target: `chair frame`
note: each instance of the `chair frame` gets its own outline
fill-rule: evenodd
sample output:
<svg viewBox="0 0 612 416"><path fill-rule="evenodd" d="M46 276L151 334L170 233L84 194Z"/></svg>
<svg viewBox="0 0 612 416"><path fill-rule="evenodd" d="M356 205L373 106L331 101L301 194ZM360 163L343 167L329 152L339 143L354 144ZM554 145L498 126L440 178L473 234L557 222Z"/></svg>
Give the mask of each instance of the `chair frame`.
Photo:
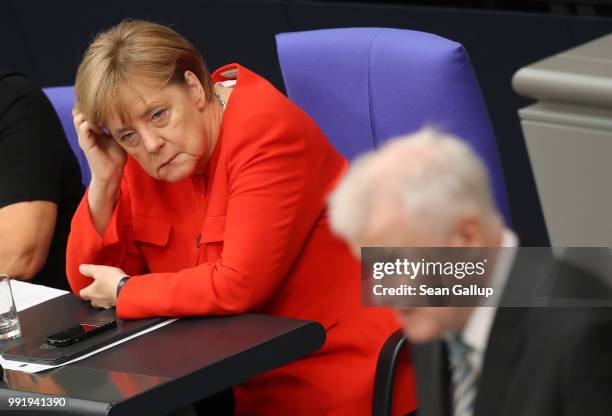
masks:
<svg viewBox="0 0 612 416"><path fill-rule="evenodd" d="M402 351L409 345L401 329L398 329L388 337L381 349L377 362L374 386L374 391L372 403L372 416L391 416L392 412L394 386L397 369Z"/></svg>

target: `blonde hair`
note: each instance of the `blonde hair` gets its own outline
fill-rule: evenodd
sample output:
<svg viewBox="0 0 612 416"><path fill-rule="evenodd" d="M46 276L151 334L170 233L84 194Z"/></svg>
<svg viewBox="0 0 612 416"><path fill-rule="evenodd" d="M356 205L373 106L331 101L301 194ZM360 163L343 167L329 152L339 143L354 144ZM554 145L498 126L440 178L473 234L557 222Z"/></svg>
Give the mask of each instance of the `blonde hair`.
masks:
<svg viewBox="0 0 612 416"><path fill-rule="evenodd" d="M135 81L141 79L158 83L162 87L172 84L184 84L184 71L191 71L196 75L203 87L207 99L211 98L213 91L212 80L203 58L197 49L181 35L169 27L141 20L125 20L117 25L97 35L86 51L77 72L75 84L76 104L78 110L84 114L87 120L97 126L101 126L111 109L116 110L121 118L125 120L126 108L122 101L121 93Z"/></svg>

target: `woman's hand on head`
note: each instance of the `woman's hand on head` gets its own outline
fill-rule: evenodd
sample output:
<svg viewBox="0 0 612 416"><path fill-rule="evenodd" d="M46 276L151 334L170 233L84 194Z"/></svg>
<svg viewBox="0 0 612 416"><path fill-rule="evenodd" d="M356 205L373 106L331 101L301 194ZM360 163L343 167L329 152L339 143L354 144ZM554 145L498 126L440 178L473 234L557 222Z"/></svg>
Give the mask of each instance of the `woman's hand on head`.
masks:
<svg viewBox="0 0 612 416"><path fill-rule="evenodd" d="M87 121L84 115L75 107L73 111L74 124L78 137L79 145L86 156L91 173L91 180L88 192L88 203L92 220L96 230L102 235L112 215L115 205L119 198L124 166L127 160L127 154L112 137Z"/></svg>
<svg viewBox="0 0 612 416"><path fill-rule="evenodd" d="M79 267L79 271L84 275L94 279L93 283L78 292L82 299L89 301L93 307L108 309L116 305L117 297L117 286L120 280L126 276L125 272L118 268L110 266L87 264L83 264Z"/></svg>
<svg viewBox="0 0 612 416"><path fill-rule="evenodd" d="M87 159L92 176L92 181L102 184L110 184L117 185L121 180L125 164L127 160L127 156L125 152L111 136L89 122L77 108L73 108L73 119L78 138L79 145L83 151Z"/></svg>

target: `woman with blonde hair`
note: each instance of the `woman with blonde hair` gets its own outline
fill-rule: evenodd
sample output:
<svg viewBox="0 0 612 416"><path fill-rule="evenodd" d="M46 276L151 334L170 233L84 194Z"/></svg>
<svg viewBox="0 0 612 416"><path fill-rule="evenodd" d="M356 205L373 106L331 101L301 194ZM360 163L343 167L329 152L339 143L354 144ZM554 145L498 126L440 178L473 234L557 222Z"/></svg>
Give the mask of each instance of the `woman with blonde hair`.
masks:
<svg viewBox="0 0 612 416"><path fill-rule="evenodd" d="M385 339L400 326L391 311L360 306L359 265L345 244L330 232L324 199L347 166L312 120L264 79L239 64L226 65L210 75L199 52L172 28L143 21L126 21L96 36L86 52L77 74L74 119L80 143L89 163L93 179L74 217L68 246L67 271L72 290L95 307L116 307L119 318L127 319L157 316L221 315L253 312L318 321L327 329L327 341L322 350L234 387L237 414L369 415L377 355ZM406 393L397 405L405 413L415 408L411 376L407 374Z"/></svg>

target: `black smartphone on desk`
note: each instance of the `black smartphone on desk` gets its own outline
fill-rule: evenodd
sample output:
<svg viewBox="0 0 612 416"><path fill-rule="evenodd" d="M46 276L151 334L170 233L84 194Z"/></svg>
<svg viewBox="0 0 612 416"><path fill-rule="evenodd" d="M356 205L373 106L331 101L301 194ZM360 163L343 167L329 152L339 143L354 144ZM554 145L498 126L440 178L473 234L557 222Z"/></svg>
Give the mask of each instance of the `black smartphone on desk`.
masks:
<svg viewBox="0 0 612 416"><path fill-rule="evenodd" d="M50 345L55 346L68 346L102 332L112 328L116 325L116 319L109 317L96 317L85 320L74 326L65 328L54 334L45 337L45 342Z"/></svg>

